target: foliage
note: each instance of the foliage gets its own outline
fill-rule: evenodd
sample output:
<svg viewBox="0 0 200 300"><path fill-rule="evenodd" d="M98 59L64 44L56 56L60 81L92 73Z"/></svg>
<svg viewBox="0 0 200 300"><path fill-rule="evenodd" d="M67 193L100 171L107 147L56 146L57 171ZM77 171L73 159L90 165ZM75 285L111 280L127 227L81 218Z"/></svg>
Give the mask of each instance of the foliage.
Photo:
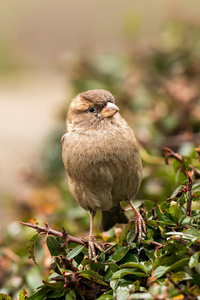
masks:
<svg viewBox="0 0 200 300"><path fill-rule="evenodd" d="M200 211L190 207L188 204L199 199L200 191L200 182L196 180L191 170L193 166L189 166L185 156L178 168L174 160L174 169L177 173L179 168L185 177L183 184L177 187L171 196L159 205L149 200L145 201L140 209L145 218L147 229L147 236L143 235L143 240L139 246L134 231L134 221L130 222L122 231L103 244L104 252L98 252L98 262L88 259L88 249L83 245L78 245L71 242L67 245L60 236L55 237L47 235L46 243L53 260L49 277L37 289L28 299L32 300L45 299L97 299L101 300L108 299L196 299L200 292ZM28 247L32 259L36 261L32 248L36 239L35 234L29 243Z"/></svg>

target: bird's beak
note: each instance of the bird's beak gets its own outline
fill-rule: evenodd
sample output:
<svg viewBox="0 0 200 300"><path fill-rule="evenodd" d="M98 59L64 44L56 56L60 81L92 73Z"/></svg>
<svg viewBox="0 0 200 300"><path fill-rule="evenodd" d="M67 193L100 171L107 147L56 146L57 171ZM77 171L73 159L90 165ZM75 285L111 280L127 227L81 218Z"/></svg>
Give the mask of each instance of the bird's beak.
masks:
<svg viewBox="0 0 200 300"><path fill-rule="evenodd" d="M119 109L114 103L108 102L106 107L102 109L102 110L99 114L100 117L103 118L110 117L116 114L119 110Z"/></svg>

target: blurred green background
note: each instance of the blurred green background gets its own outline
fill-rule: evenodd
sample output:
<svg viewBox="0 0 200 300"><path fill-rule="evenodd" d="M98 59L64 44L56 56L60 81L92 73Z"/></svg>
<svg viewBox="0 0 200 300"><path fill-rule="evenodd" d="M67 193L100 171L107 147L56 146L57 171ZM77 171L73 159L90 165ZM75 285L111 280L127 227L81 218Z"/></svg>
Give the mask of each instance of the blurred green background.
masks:
<svg viewBox="0 0 200 300"><path fill-rule="evenodd" d="M162 146L169 147L181 154L190 155L197 164L194 148L200 146L200 23L199 19L200 3L196 0L175 1L167 0L140 2L113 0L96 2L89 0L84 1L20 0L0 0L0 99L1 103L0 116L1 133L0 138L0 247L0 291L15 296L23 286L31 293L47 274L50 262L48 254L43 251L38 259L46 268L34 266L27 258L26 242L34 232L30 229L22 228L18 221L27 221L35 217L40 224L47 222L55 229L61 230L63 226L72 234L88 237L89 219L87 213L74 202L68 191L65 172L61 159L61 149L60 138L65 132L65 117L69 102L76 94L85 90L97 88L106 89L113 93L122 115L134 130L139 143L143 162L143 181L137 197L139 203L145 199L161 202L167 198L179 183L184 179L180 176L176 178L171 166L165 166L162 154ZM98 215L95 223L98 230Z"/></svg>

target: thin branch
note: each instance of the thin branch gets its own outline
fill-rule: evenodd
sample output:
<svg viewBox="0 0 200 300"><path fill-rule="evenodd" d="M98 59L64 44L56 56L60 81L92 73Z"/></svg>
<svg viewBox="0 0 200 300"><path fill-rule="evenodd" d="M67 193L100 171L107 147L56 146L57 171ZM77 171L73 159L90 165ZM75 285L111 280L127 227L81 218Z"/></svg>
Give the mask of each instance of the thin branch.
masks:
<svg viewBox="0 0 200 300"><path fill-rule="evenodd" d="M42 227L38 225L29 223L21 222L19 222L19 223L28 227L30 227L36 230L38 233L42 233L48 235L59 236L61 237L66 241L63 243L68 244L69 242L73 242L82 245L87 246L87 243L89 243L82 238L83 239L81 239L74 237L70 235L63 229L63 232L60 232L52 229L47 225L49 224L45 224L45 227Z"/></svg>
<svg viewBox="0 0 200 300"><path fill-rule="evenodd" d="M187 171L188 185L188 189L189 197L187 197L187 213L190 218L191 214L192 200L195 196L192 192L193 180L193 172L189 171Z"/></svg>
<svg viewBox="0 0 200 300"><path fill-rule="evenodd" d="M179 161L179 162L184 163L184 159L177 153L173 152L170 148L164 147L163 148L165 157L172 157ZM189 163L189 167L196 173L196 175L200 176L200 170L199 170L194 166L190 164Z"/></svg>

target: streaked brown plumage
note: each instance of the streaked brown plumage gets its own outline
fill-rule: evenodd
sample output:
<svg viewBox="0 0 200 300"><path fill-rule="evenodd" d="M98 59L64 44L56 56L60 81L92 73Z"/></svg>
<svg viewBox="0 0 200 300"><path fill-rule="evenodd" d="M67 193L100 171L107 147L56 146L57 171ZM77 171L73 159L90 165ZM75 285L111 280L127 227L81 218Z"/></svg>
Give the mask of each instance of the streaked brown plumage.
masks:
<svg viewBox="0 0 200 300"><path fill-rule="evenodd" d="M107 230L117 223L126 223L127 219L120 206L120 202L124 200L133 200L137 192L141 182L142 172L142 167L136 140L133 132L124 119L120 116L118 107L114 104L115 100L112 94L104 90L92 90L81 93L72 100L67 117L67 132L62 138L63 160L68 177L68 181L70 192L77 203L90 213L91 221L90 227L89 254L90 258L96 256L94 245L102 250L96 241L93 235L93 220L96 210L102 210L102 229ZM134 207L132 207L135 213L136 225L136 231L141 239L142 229L146 231L143 219Z"/></svg>

